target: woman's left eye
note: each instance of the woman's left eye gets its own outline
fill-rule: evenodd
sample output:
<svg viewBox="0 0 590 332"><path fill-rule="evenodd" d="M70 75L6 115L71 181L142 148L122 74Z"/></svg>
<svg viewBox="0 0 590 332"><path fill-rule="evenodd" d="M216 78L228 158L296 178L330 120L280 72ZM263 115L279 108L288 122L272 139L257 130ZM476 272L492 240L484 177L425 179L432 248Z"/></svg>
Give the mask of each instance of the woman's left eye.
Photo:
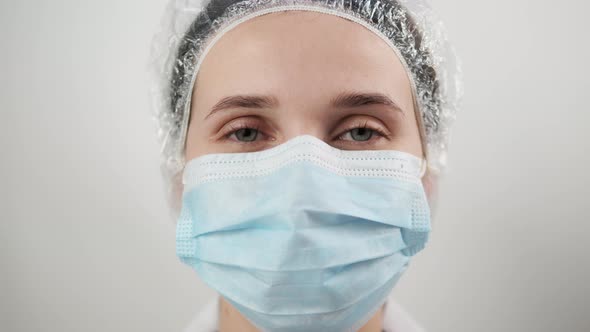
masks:
<svg viewBox="0 0 590 332"><path fill-rule="evenodd" d="M378 130L366 127L357 127L349 130L339 136L339 139L346 141L366 142L370 140L376 135L378 136L382 134Z"/></svg>
<svg viewBox="0 0 590 332"><path fill-rule="evenodd" d="M367 128L353 128L353 129L344 134L347 135L351 137L354 141L366 141L370 139L374 133L375 132L371 129Z"/></svg>

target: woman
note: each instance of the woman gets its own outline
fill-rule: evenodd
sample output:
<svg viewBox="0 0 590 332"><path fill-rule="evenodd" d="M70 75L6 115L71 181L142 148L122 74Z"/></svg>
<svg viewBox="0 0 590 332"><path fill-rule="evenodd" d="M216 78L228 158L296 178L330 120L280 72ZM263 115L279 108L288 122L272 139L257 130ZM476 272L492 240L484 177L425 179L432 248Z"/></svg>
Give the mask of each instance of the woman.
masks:
<svg viewBox="0 0 590 332"><path fill-rule="evenodd" d="M202 314L187 331L416 331L420 328L388 296L411 259L427 243L438 175L444 170L449 130L460 95L457 65L439 22L423 1L413 1L223 0L205 2L186 0L170 2L161 32L154 38L153 53L156 84L154 92L163 159L162 168L166 180L173 219L177 221L177 253L181 260L196 270L202 279L220 294L219 304Z"/></svg>

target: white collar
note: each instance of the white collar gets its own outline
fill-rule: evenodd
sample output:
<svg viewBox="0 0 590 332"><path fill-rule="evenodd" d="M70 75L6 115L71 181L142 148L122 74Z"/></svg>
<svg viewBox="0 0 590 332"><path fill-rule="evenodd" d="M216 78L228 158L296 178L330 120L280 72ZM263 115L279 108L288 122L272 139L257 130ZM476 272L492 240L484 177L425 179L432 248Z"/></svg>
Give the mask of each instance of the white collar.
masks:
<svg viewBox="0 0 590 332"><path fill-rule="evenodd" d="M385 308L383 327L384 331L389 332L426 332L397 302L393 301L390 295ZM196 315L189 325L185 328L184 332L216 332L217 328L218 312L218 303L219 297L207 303L203 310Z"/></svg>

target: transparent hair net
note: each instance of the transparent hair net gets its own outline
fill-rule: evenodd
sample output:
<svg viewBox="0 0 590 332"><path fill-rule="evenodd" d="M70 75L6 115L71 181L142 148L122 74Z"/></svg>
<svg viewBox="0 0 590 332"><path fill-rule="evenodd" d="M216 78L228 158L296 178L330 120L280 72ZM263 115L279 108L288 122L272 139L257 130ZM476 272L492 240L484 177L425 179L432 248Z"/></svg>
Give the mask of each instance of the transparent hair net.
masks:
<svg viewBox="0 0 590 332"><path fill-rule="evenodd" d="M158 141L161 147L161 169L172 219L176 219L180 210L182 187L182 172L186 163L184 152L190 114L191 97L200 64L215 41L232 28L251 18L268 13L287 10L310 10L339 16L365 26L384 40L398 56L410 78L419 127L429 171L434 174L440 174L447 164L447 147L449 139L449 130L459 106L462 93L460 67L447 37L442 23L425 0L171 0L166 8L161 21L161 27L152 40L149 68L151 77L152 115L158 131Z"/></svg>

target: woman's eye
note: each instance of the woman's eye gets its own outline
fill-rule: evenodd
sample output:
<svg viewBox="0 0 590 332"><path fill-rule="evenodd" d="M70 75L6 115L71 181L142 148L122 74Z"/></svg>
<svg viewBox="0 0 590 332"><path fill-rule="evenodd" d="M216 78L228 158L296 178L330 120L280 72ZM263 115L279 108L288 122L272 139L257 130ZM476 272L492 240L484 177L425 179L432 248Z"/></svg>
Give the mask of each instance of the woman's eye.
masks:
<svg viewBox="0 0 590 332"><path fill-rule="evenodd" d="M235 136L238 141L245 142L250 142L255 141L258 136L259 132L257 129L251 128L242 128L237 130L230 134L230 136Z"/></svg>
<svg viewBox="0 0 590 332"><path fill-rule="evenodd" d="M356 141L364 141L369 140L372 136L374 132L372 129L364 128L355 128L350 131L351 135L352 138Z"/></svg>
<svg viewBox="0 0 590 332"><path fill-rule="evenodd" d="M375 130L369 128L363 127L357 127L359 128L354 128L346 132L341 138L345 140L362 141L366 141L370 140L375 132Z"/></svg>

